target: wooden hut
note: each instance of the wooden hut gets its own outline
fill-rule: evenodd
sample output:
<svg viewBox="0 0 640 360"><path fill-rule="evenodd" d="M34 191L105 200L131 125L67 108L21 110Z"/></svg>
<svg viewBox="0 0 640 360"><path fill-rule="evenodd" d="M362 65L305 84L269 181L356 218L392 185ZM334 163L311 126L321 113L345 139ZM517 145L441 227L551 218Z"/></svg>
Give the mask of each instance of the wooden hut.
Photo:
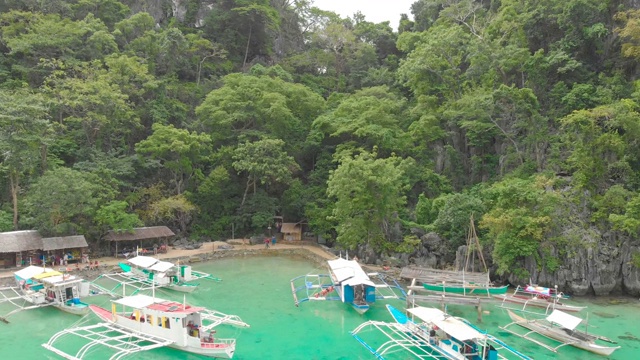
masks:
<svg viewBox="0 0 640 360"><path fill-rule="evenodd" d="M42 250L49 255L53 255L57 257L64 257L64 254L68 254L72 256L68 259L71 262L81 262L83 252L87 252L88 244L83 234L73 236L42 238Z"/></svg>
<svg viewBox="0 0 640 360"><path fill-rule="evenodd" d="M113 230L109 231L105 237L106 241L114 242L115 246L115 252L114 256L119 256L118 247L118 243L123 242L128 242L133 250L135 247L143 248L143 240L161 240L165 246L169 237L176 236L167 226L155 226L151 227L135 228L130 231L117 231ZM121 244L120 249L124 250L125 246Z"/></svg>
<svg viewBox="0 0 640 360"><path fill-rule="evenodd" d="M279 231L283 234L282 237L284 241L302 241L302 223L283 223Z"/></svg>
<svg viewBox="0 0 640 360"><path fill-rule="evenodd" d="M1 266L5 268L23 265L23 259L29 258L29 255L38 250L42 249L42 238L37 230L24 230L20 231L16 231L0 233L0 256Z"/></svg>

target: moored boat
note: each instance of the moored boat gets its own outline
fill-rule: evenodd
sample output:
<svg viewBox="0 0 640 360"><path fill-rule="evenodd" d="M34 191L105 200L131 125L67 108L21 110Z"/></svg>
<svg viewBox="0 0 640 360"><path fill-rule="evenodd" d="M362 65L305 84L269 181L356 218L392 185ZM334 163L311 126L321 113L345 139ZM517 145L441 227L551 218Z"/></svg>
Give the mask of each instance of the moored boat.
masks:
<svg viewBox="0 0 640 360"><path fill-rule="evenodd" d="M596 354L607 356L611 355L614 351L620 348L620 346L609 347L597 344L595 340L599 340L615 344L616 342L608 338L576 329L578 325L582 322L582 319L555 309L550 315L545 318L539 319L527 319L508 310L508 314L513 322L501 328L502 329L520 337L524 338L555 352L562 346L570 345ZM551 346L531 337L533 333L543 336L561 343L557 346ZM516 332L509 328L514 325L518 325L531 331L524 333L524 334Z"/></svg>
<svg viewBox="0 0 640 360"><path fill-rule="evenodd" d="M384 275L379 273L366 273L357 261L340 258L326 261L329 274L310 274L299 276L291 280L291 287L296 307L302 302L311 301L338 300L352 306L358 313L362 314L369 310L370 306L379 299L405 299L406 293L394 279L392 284L387 282ZM298 299L298 291L306 290L306 296ZM297 285L298 281L305 279L301 285Z"/></svg>
<svg viewBox="0 0 640 360"><path fill-rule="evenodd" d="M89 296L90 284L82 279L71 274L59 272L53 269L34 266L29 266L14 273L17 288L21 294L22 298L33 305L48 306L50 305L68 313L79 315L84 315L88 313L89 309L88 305L80 300L81 296Z"/></svg>
<svg viewBox="0 0 640 360"><path fill-rule="evenodd" d="M470 283L455 285L435 284L423 283L423 286L426 290L438 292L460 294L471 296L487 296L501 294L505 294L508 289L508 285L502 286L494 286L487 284L476 284Z"/></svg>
<svg viewBox="0 0 640 360"><path fill-rule="evenodd" d="M207 279L219 281L221 280L208 274L195 271L188 265L180 265L146 256L137 256L128 260L128 263L118 263L123 272L121 275L128 280L138 280L143 283L151 284L152 286L165 288L180 292L190 293L196 290L199 284L191 282L200 279Z"/></svg>
<svg viewBox="0 0 640 360"><path fill-rule="evenodd" d="M232 359L236 348L236 340L232 338L218 338L214 328L222 324L244 327L249 327L239 317L181 303L138 294L112 301L111 311L95 305L90 305L90 309L104 322L100 324L67 329L55 334L44 347L68 359L82 359L86 354L84 349L97 345L104 345L119 352L117 358L137 352L159 347L166 346L187 352L214 358ZM61 349L57 344L66 335L76 335L91 341L85 345L75 354L71 354ZM98 327L108 329L110 331L97 331ZM128 339L126 343L117 340L124 337ZM83 336L87 332L92 333L91 337Z"/></svg>
<svg viewBox="0 0 640 360"><path fill-rule="evenodd" d="M506 308L510 308L504 303L521 304L522 308L516 310L526 311L529 306L545 309L545 314L550 313L553 309L569 312L578 312L587 308L584 306L567 305L564 299L568 298L561 293L552 291L553 289L548 288L528 286L524 288L519 286L510 294L493 295L493 298L503 301L501 307Z"/></svg>
<svg viewBox="0 0 640 360"><path fill-rule="evenodd" d="M470 325L466 320L454 317L436 308L424 307L417 307L406 309L413 317L419 319L420 323L410 319L404 314L390 305L386 306L396 322L409 326L413 334L427 340L435 352L448 358L471 360L492 359L506 359L510 358L525 359L531 359L493 336L481 331L474 326Z"/></svg>

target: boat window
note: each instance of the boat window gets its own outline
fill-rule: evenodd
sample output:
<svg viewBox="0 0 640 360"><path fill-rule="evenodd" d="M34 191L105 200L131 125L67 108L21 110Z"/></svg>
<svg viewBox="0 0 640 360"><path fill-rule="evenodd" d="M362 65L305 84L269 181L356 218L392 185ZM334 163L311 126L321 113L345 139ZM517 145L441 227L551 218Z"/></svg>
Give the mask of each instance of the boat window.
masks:
<svg viewBox="0 0 640 360"><path fill-rule="evenodd" d="M147 322L152 325L153 325L153 316L151 315L147 315Z"/></svg>

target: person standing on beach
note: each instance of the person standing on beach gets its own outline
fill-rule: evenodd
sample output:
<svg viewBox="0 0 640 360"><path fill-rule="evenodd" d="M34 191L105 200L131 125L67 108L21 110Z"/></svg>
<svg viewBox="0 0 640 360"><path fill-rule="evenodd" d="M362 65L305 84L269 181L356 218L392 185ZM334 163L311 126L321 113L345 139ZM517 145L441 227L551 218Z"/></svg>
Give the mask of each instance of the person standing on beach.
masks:
<svg viewBox="0 0 640 360"><path fill-rule="evenodd" d="M269 247L270 240L269 238L265 238L264 242L265 244L265 248L268 249Z"/></svg>
<svg viewBox="0 0 640 360"><path fill-rule="evenodd" d="M275 246L276 242L276 237L274 234L271 239L271 245L274 246Z"/></svg>

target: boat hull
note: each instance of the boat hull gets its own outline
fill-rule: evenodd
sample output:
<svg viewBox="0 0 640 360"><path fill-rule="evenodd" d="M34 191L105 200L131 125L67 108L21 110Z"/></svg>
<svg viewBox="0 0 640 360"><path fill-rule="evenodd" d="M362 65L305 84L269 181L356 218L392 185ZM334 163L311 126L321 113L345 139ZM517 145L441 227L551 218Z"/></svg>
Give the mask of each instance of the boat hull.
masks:
<svg viewBox="0 0 640 360"><path fill-rule="evenodd" d="M506 294L508 289L508 285L500 287L485 287L463 286L444 286L440 284L431 284L423 283L423 286L426 290L440 292L460 294L471 295L493 295Z"/></svg>
<svg viewBox="0 0 640 360"><path fill-rule="evenodd" d="M201 347L185 346L181 346L173 344L168 346L171 348L182 351L196 354L212 358L228 359L232 359L235 351L235 345L215 344L205 344Z"/></svg>
<svg viewBox="0 0 640 360"><path fill-rule="evenodd" d="M231 359L235 352L235 343L231 344L221 343L206 343L202 342L199 347L193 346L184 346L174 343L167 346L178 350L214 358ZM104 321L108 322L116 326L126 330L131 330L115 321L114 322L113 314L104 308L94 305L88 305L91 311Z"/></svg>
<svg viewBox="0 0 640 360"><path fill-rule="evenodd" d="M590 341L582 341L569 336L560 328L546 325L535 320L528 320L515 314L511 311L507 311L512 321L521 326L527 329L555 340L562 343L567 343L572 346L600 355L609 356L616 350L621 347L610 347L602 346Z"/></svg>
<svg viewBox="0 0 640 360"><path fill-rule="evenodd" d="M359 314L363 314L368 311L370 307L368 304L360 305L353 303L351 303L351 305Z"/></svg>
<svg viewBox="0 0 640 360"><path fill-rule="evenodd" d="M198 287L197 285L185 284L176 284L166 287L166 288L177 292L190 293L194 292Z"/></svg>
<svg viewBox="0 0 640 360"><path fill-rule="evenodd" d="M61 304L59 305L55 305L55 307L65 312L72 314L83 316L87 314L88 314L90 309L88 304L80 302L80 303L72 305Z"/></svg>

